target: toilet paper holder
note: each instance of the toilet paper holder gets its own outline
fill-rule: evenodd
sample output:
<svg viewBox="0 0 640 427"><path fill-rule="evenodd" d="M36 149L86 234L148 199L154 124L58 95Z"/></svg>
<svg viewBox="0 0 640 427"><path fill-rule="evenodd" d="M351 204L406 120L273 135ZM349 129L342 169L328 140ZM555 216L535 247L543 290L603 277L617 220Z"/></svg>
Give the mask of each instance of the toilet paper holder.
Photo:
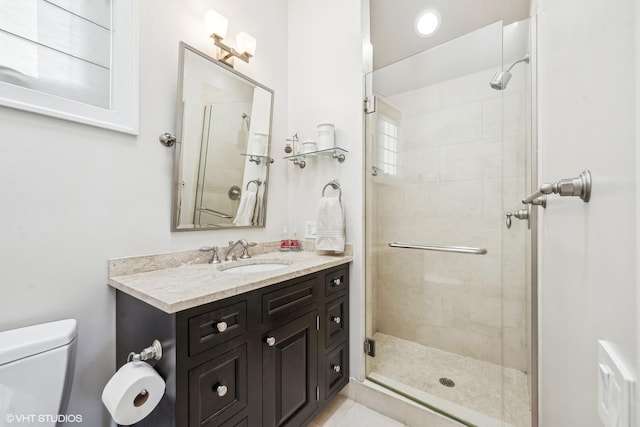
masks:
<svg viewBox="0 0 640 427"><path fill-rule="evenodd" d="M145 361L150 359L161 360L163 352L161 344L158 340L154 340L151 346L144 348L140 353L130 352L127 358L127 363L133 361Z"/></svg>

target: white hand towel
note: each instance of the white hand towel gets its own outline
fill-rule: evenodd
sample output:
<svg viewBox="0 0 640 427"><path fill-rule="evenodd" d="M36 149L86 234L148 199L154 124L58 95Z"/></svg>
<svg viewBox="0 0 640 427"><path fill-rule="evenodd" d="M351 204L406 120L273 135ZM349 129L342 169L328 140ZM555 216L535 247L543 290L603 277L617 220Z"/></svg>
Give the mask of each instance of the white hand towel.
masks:
<svg viewBox="0 0 640 427"><path fill-rule="evenodd" d="M318 213L316 225L316 242L315 247L317 251L331 251L343 253L345 245L345 233L344 210L339 197L322 197L318 204Z"/></svg>
<svg viewBox="0 0 640 427"><path fill-rule="evenodd" d="M256 205L253 216L252 223L255 226L264 226L264 195L266 184L267 183L263 183L258 189L256 196Z"/></svg>
<svg viewBox="0 0 640 427"><path fill-rule="evenodd" d="M239 206L237 211L236 216L232 223L237 226L248 226L252 225L252 221L256 203L256 193L249 191L244 191L241 196Z"/></svg>

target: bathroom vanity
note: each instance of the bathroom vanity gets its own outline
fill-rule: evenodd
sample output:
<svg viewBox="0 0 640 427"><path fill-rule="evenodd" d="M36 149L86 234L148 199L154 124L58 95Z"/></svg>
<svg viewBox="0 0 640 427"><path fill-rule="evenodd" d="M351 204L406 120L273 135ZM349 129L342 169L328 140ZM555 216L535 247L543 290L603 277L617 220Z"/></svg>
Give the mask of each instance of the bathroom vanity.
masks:
<svg viewBox="0 0 640 427"><path fill-rule="evenodd" d="M131 259L110 261L110 285L116 288L117 366L124 364L129 353L140 351L156 339L162 343L164 355L160 360L150 362L167 382L165 396L152 413L136 425L141 426L304 426L348 383L349 268L350 256L324 256L309 251L296 253L263 253L250 259L215 265L204 263L201 255L189 264L167 268L153 269L167 261L176 264L185 262L167 254L165 260L142 260L137 264ZM245 264L257 264L284 265L276 270L239 273L224 269Z"/></svg>

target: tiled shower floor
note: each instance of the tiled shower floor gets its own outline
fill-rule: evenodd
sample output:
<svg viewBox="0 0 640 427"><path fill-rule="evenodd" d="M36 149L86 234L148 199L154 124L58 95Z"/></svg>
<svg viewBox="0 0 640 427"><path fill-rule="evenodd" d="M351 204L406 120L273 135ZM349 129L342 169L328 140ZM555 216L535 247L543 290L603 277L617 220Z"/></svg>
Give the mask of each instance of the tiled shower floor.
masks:
<svg viewBox="0 0 640 427"><path fill-rule="evenodd" d="M526 373L466 357L429 347L381 333L376 333L373 337L376 341L376 357L371 359L370 379L389 386L481 427L505 426L530 427L531 412L529 406L529 394ZM446 387L438 381L444 377L455 381L455 387ZM505 399L503 408L502 395L503 387Z"/></svg>

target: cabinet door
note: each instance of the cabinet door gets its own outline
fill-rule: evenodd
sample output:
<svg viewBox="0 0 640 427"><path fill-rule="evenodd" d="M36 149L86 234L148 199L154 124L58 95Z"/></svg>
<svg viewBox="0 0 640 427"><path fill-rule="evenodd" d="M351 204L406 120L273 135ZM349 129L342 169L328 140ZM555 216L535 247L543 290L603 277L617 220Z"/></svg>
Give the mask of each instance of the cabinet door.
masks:
<svg viewBox="0 0 640 427"><path fill-rule="evenodd" d="M345 296L326 304L325 309L325 347L328 348L333 346L340 341L344 341L347 334L348 325L348 302Z"/></svg>
<svg viewBox="0 0 640 427"><path fill-rule="evenodd" d="M299 426L317 407L317 387L318 383L317 372L317 325L316 320L317 312L314 310L306 315L291 321L263 335L263 427L288 426Z"/></svg>
<svg viewBox="0 0 640 427"><path fill-rule="evenodd" d="M247 407L247 394L248 390L247 377L247 348L246 344L209 361L189 371L189 397L190 427L217 426L230 417Z"/></svg>
<svg viewBox="0 0 640 427"><path fill-rule="evenodd" d="M348 383L348 360L347 343L345 341L335 349L329 352L325 359L321 362L325 365L320 367L324 376L325 392L324 399L327 399L336 394Z"/></svg>

